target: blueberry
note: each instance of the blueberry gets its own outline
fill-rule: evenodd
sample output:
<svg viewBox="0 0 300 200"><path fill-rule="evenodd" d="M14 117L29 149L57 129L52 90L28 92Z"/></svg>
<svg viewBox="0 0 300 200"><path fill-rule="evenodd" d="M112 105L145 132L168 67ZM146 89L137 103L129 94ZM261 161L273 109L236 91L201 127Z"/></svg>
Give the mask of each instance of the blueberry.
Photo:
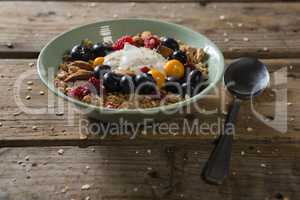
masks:
<svg viewBox="0 0 300 200"><path fill-rule="evenodd" d="M111 50L112 52L112 48L111 47L104 44L98 43L96 45L95 43L92 47L92 50L94 57L103 57L107 55Z"/></svg>
<svg viewBox="0 0 300 200"><path fill-rule="evenodd" d="M170 57L173 59L179 60L182 64L186 64L187 62L187 58L186 54L182 51L178 50L179 51L174 51L173 55Z"/></svg>
<svg viewBox="0 0 300 200"><path fill-rule="evenodd" d="M121 87L120 89L120 81L121 77L120 75L113 72L106 72L108 73L104 74L103 81L103 83L106 89L111 92L115 92L120 91Z"/></svg>
<svg viewBox="0 0 300 200"><path fill-rule="evenodd" d="M92 59L93 59L93 55L91 49L87 47L80 45L75 45L72 49L70 53L70 57L74 60L79 60L88 61Z"/></svg>
<svg viewBox="0 0 300 200"><path fill-rule="evenodd" d="M122 92L126 93L130 93L134 91L134 81L132 77L127 75L125 75L121 78L120 83L120 87Z"/></svg>
<svg viewBox="0 0 300 200"><path fill-rule="evenodd" d="M95 77L99 78L103 77L105 73L109 72L111 69L112 68L108 65L99 65L94 68L94 73L93 73Z"/></svg>
<svg viewBox="0 0 300 200"><path fill-rule="evenodd" d="M156 90L156 83L152 76L146 73L144 73L137 75L135 78L135 84L138 89L138 92L141 94L151 94L155 92Z"/></svg>
<svg viewBox="0 0 300 200"><path fill-rule="evenodd" d="M70 56L71 58L75 60L80 60L81 58L82 46L80 45L76 45L71 49Z"/></svg>
<svg viewBox="0 0 300 200"><path fill-rule="evenodd" d="M173 77L169 77L168 76L167 81L164 88L167 92L171 92L177 94L181 92L181 85L178 79L177 79Z"/></svg>
<svg viewBox="0 0 300 200"><path fill-rule="evenodd" d="M195 87L200 84L201 84L202 80L203 80L202 75L202 73L198 70L193 70L189 73L187 81L188 81L188 82L191 86Z"/></svg>
<svg viewBox="0 0 300 200"><path fill-rule="evenodd" d="M175 39L171 38L163 38L162 37L161 42L162 45L167 47L175 51L179 49L179 45L177 41Z"/></svg>

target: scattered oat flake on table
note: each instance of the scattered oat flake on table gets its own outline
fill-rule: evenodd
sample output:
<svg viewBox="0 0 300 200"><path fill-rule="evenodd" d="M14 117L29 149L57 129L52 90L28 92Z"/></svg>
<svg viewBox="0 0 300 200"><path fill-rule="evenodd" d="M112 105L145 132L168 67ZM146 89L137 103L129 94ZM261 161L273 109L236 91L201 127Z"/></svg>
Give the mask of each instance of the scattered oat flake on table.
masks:
<svg viewBox="0 0 300 200"><path fill-rule="evenodd" d="M3 125L0 121L0 127L4 126Z"/></svg>
<svg viewBox="0 0 300 200"><path fill-rule="evenodd" d="M44 91L40 91L39 93L40 95L44 95L46 93Z"/></svg>
<svg viewBox="0 0 300 200"><path fill-rule="evenodd" d="M32 87L28 86L27 89L29 91L33 90L32 89Z"/></svg>
<svg viewBox="0 0 300 200"><path fill-rule="evenodd" d="M224 41L226 43L230 41L230 39L229 38L225 38Z"/></svg>
<svg viewBox="0 0 300 200"><path fill-rule="evenodd" d="M288 107L289 106L293 104L291 102L287 102Z"/></svg>
<svg viewBox="0 0 300 200"><path fill-rule="evenodd" d="M32 97L28 95L24 98L27 100L30 100L31 98Z"/></svg>
<svg viewBox="0 0 300 200"><path fill-rule="evenodd" d="M56 116L63 116L64 114L64 112L58 112L57 111Z"/></svg>
<svg viewBox="0 0 300 200"><path fill-rule="evenodd" d="M223 36L227 37L225 36L227 36L229 35L225 32L224 31Z"/></svg>
<svg viewBox="0 0 300 200"><path fill-rule="evenodd" d="M81 190L89 190L90 189L90 185L88 184L84 184L83 186L82 184Z"/></svg>
<svg viewBox="0 0 300 200"><path fill-rule="evenodd" d="M243 40L244 41L249 41L249 38L248 37L244 37Z"/></svg>
<svg viewBox="0 0 300 200"><path fill-rule="evenodd" d="M242 27L244 25L242 23L238 23L238 27Z"/></svg>
<svg viewBox="0 0 300 200"><path fill-rule="evenodd" d="M32 63L29 63L28 66L30 67L32 67L36 64Z"/></svg>
<svg viewBox="0 0 300 200"><path fill-rule="evenodd" d="M63 149L59 149L58 152L59 155L63 155L64 154L64 150Z"/></svg>
<svg viewBox="0 0 300 200"><path fill-rule="evenodd" d="M263 51L268 51L270 50L266 47L263 47Z"/></svg>
<svg viewBox="0 0 300 200"><path fill-rule="evenodd" d="M62 189L61 188L61 193L66 193L69 188L66 186Z"/></svg>
<svg viewBox="0 0 300 200"><path fill-rule="evenodd" d="M260 153L261 153L261 151L259 149L255 152Z"/></svg>
<svg viewBox="0 0 300 200"><path fill-rule="evenodd" d="M88 196L84 198L86 199L84 200L88 200L92 199Z"/></svg>
<svg viewBox="0 0 300 200"><path fill-rule="evenodd" d="M117 18L118 16L118 14L114 14L113 17L113 18Z"/></svg>
<svg viewBox="0 0 300 200"><path fill-rule="evenodd" d="M253 128L249 127L247 127L247 131L249 132L253 131Z"/></svg>
<svg viewBox="0 0 300 200"><path fill-rule="evenodd" d="M262 163L259 165L263 168L266 168L266 164Z"/></svg>
<svg viewBox="0 0 300 200"><path fill-rule="evenodd" d="M220 21L221 20L224 20L226 18L224 17L226 16L223 15L219 16Z"/></svg>
<svg viewBox="0 0 300 200"><path fill-rule="evenodd" d="M147 152L149 154L151 154L151 149L148 149Z"/></svg>
<svg viewBox="0 0 300 200"><path fill-rule="evenodd" d="M132 6L130 7L135 7L136 5L135 1L134 3L133 1L130 5Z"/></svg>
<svg viewBox="0 0 300 200"><path fill-rule="evenodd" d="M37 126L32 126L32 130L37 130L38 129Z"/></svg>
<svg viewBox="0 0 300 200"><path fill-rule="evenodd" d="M244 156L245 154L245 152L243 151L241 151L241 155Z"/></svg>
<svg viewBox="0 0 300 200"><path fill-rule="evenodd" d="M31 81L27 81L27 85L33 85L33 82Z"/></svg>
<svg viewBox="0 0 300 200"><path fill-rule="evenodd" d="M27 161L29 161L30 157L31 156L26 156L25 159Z"/></svg>
<svg viewBox="0 0 300 200"><path fill-rule="evenodd" d="M135 192L139 191L138 190L138 188L136 187L132 190Z"/></svg>

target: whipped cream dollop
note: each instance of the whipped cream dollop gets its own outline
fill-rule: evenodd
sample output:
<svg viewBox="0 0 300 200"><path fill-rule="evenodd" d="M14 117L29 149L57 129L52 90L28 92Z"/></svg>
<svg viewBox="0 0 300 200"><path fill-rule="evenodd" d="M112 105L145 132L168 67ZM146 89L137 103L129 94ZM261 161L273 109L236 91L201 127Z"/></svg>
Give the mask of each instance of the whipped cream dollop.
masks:
<svg viewBox="0 0 300 200"><path fill-rule="evenodd" d="M124 48L121 50L112 53L104 57L104 64L107 65L111 66L114 71L114 69L119 70L125 70L133 72L137 74L141 73L140 67L141 68L146 66L150 68L154 68L162 72L163 71L163 67L164 65L167 61L162 55L151 49L142 47L139 48L135 46L129 44L125 44Z"/></svg>

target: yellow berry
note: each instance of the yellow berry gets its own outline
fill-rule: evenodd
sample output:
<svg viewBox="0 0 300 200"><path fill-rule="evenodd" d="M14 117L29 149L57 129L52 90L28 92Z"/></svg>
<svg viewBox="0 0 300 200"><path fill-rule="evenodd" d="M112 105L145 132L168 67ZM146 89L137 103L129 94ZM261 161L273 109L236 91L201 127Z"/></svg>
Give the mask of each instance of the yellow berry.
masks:
<svg viewBox="0 0 300 200"><path fill-rule="evenodd" d="M165 84L165 80L166 78L164 74L159 71L155 69L151 69L148 73L152 75L152 76L156 82L157 86L160 88L164 86Z"/></svg>
<svg viewBox="0 0 300 200"><path fill-rule="evenodd" d="M169 61L164 65L164 70L166 75L172 77L174 77L178 79L182 78L184 75L184 65L179 61L175 59L173 59Z"/></svg>
<svg viewBox="0 0 300 200"><path fill-rule="evenodd" d="M102 65L104 61L104 57L97 57L94 61L93 65L95 66L98 65Z"/></svg>

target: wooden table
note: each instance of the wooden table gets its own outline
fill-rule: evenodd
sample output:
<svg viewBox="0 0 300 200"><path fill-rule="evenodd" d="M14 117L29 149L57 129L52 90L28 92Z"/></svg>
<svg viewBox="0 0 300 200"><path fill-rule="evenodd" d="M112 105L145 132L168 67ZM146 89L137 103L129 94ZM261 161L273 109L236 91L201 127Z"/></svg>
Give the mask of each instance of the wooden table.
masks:
<svg viewBox="0 0 300 200"><path fill-rule="evenodd" d="M246 1L236 2L193 1L185 2L175 1L162 3L158 0L132 3L119 0L122 3L100 2L74 2L70 1L42 2L1 1L0 6L0 108L0 199L101 199L105 200L138 199L291 199L300 199L300 109L299 105L300 65L300 3L292 2L254 1L250 4ZM73 108L65 107L63 102L57 98L47 94L47 90L36 75L35 63L39 52L46 42L56 35L75 26L106 19L124 17L143 17L160 19L181 24L207 35L221 48L228 62L242 56L255 56L266 62L274 80L269 89L256 100L254 106L257 111L267 117L270 121L274 121L275 107L283 110L279 112L284 117L284 109L287 108L287 120L278 120L276 129L270 127L252 115L251 109L248 102L242 104L233 150L230 176L222 186L207 185L201 178L200 173L213 147L214 135L202 135L184 136L180 134L173 136L145 136L141 133L136 140L130 140L125 136L114 136L102 140L97 136L79 135L79 123L84 117L74 112ZM218 109L218 114L205 115L194 113L185 116L190 120L199 118L205 121L214 122L225 114L226 105L220 105L220 98L202 100L203 109L211 106ZM34 114L22 113L16 102L14 85L26 71L35 74L22 82L21 99L30 109L48 109L50 113ZM181 117L171 120L180 123ZM26 81L32 81L33 85L28 86ZM49 104L52 97L56 104ZM220 85L220 90L224 97L224 91ZM44 91L46 95L40 95L40 91ZM32 99L24 100L29 95Z"/></svg>

